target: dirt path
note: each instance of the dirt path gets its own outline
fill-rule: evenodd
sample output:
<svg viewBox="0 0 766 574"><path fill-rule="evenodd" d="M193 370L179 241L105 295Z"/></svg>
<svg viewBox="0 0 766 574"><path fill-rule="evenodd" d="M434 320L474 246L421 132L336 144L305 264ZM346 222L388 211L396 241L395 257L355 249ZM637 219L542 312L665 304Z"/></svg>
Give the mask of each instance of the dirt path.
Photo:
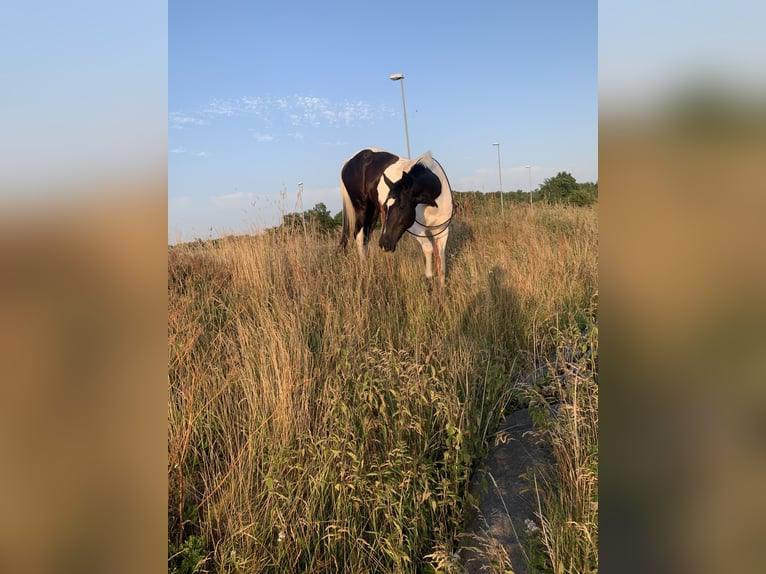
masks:
<svg viewBox="0 0 766 574"><path fill-rule="evenodd" d="M480 501L469 520L460 555L467 574L500 572L505 573L526 574L528 561L521 543L529 530L538 527L535 511L538 507L533 482L522 476L542 460L545 455L528 431L532 429L532 422L527 410L523 409L506 416L500 424L483 466L476 471L471 486L471 492Z"/></svg>

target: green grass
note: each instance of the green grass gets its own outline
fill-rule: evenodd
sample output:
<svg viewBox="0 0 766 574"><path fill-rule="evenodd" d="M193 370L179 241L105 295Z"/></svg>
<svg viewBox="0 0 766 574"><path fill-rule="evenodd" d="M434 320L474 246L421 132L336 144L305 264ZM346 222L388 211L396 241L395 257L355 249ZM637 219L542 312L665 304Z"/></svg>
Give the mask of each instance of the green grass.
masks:
<svg viewBox="0 0 766 574"><path fill-rule="evenodd" d="M533 561L541 571L559 573L593 573L598 571L598 324L595 316L596 304L595 299L591 315L585 319L584 325L571 324L563 330L553 330L552 337L556 345L555 353L545 360L546 375L524 391L524 396L537 427L537 434L550 448L552 463L542 467L540 478L533 477L536 489L540 527L528 542Z"/></svg>
<svg viewBox="0 0 766 574"><path fill-rule="evenodd" d="M169 407L168 464L169 572L422 572L458 569L447 560L455 551L467 507L467 482L505 408L531 401L514 383L539 364L541 356L555 361L567 328L581 329L595 314L597 243L596 211L590 208L537 207L507 209L504 216L481 213L453 223L448 246L447 286L443 290L423 279L423 256L416 242L406 236L394 256L371 248L368 260L359 261L354 248L337 255L337 240L309 232L289 232L182 245L169 248ZM547 499L540 512L566 524L558 515ZM550 473L551 492L570 479ZM540 432L548 427L542 414Z"/></svg>

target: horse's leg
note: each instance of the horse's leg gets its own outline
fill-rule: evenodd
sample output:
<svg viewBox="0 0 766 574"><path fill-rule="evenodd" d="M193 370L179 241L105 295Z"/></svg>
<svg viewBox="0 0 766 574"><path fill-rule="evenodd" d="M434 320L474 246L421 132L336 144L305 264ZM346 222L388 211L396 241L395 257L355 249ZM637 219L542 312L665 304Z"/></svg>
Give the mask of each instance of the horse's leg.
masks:
<svg viewBox="0 0 766 574"><path fill-rule="evenodd" d="M345 220L345 213L342 228L340 242L337 248L337 252L341 252L345 251L350 232L347 227L347 224Z"/></svg>
<svg viewBox="0 0 766 574"><path fill-rule="evenodd" d="M440 250L438 244L437 244L434 250L434 263L436 275L439 278L441 283L444 284L444 277L442 267L442 259L440 255Z"/></svg>
<svg viewBox="0 0 766 574"><path fill-rule="evenodd" d="M361 228L355 233L355 240L358 252L361 259L364 259L366 254L367 240L365 236L365 229Z"/></svg>
<svg viewBox="0 0 766 574"><path fill-rule="evenodd" d="M367 252L367 248L370 238L372 230L379 216L379 210L377 201L369 200L366 206L363 218L362 232L357 237L357 244L360 251L360 255L364 258Z"/></svg>
<svg viewBox="0 0 766 574"><path fill-rule="evenodd" d="M446 271L446 264L447 260L446 255L446 245L449 232L449 229L446 229L434 239L435 246L434 255L436 266L436 272L441 285L445 285Z"/></svg>
<svg viewBox="0 0 766 574"><path fill-rule="evenodd" d="M358 209L355 214L355 224L352 236L356 244L357 250L361 259L364 259L366 254L365 227L363 216L365 213Z"/></svg>
<svg viewBox="0 0 766 574"><path fill-rule="evenodd" d="M385 228L387 213L383 205L382 204L378 204L379 206L379 210L381 218L381 229Z"/></svg>
<svg viewBox="0 0 766 574"><path fill-rule="evenodd" d="M419 242L423 251L425 259L425 277L430 280L433 276L433 268L432 264L433 246L430 237L426 237L416 236L416 238Z"/></svg>

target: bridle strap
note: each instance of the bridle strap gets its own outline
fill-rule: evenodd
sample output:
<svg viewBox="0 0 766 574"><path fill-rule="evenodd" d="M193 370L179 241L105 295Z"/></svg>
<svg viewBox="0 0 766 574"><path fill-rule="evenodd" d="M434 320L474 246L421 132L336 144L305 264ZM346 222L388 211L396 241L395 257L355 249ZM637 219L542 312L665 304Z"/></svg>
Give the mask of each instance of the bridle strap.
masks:
<svg viewBox="0 0 766 574"><path fill-rule="evenodd" d="M456 208L453 202L453 209L451 214L449 218L444 222L440 224L428 226L420 222L415 219L415 223L426 229L437 229L443 226L443 229L437 233L428 234L420 235L416 233L412 232L408 229L406 231L415 237L419 237L423 238L428 237L436 237L440 235L445 232L448 228L450 223L453 218L456 211Z"/></svg>

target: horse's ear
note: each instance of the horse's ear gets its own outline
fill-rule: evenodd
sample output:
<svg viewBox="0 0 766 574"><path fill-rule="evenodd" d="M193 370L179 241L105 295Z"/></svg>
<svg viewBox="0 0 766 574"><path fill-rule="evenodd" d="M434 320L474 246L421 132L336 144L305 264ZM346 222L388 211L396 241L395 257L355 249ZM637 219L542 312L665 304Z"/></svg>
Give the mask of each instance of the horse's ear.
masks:
<svg viewBox="0 0 766 574"><path fill-rule="evenodd" d="M410 188L412 184L412 177L409 172L403 171L402 174L401 181L404 188Z"/></svg>
<svg viewBox="0 0 766 574"><path fill-rule="evenodd" d="M383 176L384 181L390 190L393 186L394 184L384 173Z"/></svg>

